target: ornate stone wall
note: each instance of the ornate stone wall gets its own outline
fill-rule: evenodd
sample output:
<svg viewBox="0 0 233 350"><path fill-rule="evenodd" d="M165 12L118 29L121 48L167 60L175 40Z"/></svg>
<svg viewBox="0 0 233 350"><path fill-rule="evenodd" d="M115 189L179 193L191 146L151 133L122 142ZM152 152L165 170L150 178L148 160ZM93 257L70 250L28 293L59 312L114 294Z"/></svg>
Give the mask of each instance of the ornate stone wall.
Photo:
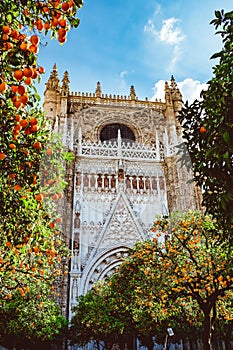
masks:
<svg viewBox="0 0 233 350"><path fill-rule="evenodd" d="M69 280L63 280L61 302L64 312L72 316L72 308L76 303L77 296L86 293L94 282L111 274L119 265L127 250L135 241L150 238L150 229L156 215L167 215L172 211L199 208L200 202L198 191L193 184L186 183L191 175L178 161L176 146L182 142L181 128L178 124L176 117L182 105L182 97L172 76L170 84L165 83L165 102L158 101L138 100L134 87L131 87L129 96L103 95L99 81L95 93L70 93L68 72L65 72L61 85L55 65L46 86L44 108L53 131L62 133L64 145L75 154L75 160L67 169L67 185L64 204L62 209L64 220L64 234L72 253L70 264ZM116 138L109 140L101 140L100 136L104 126L118 125L129 128L134 138L129 140L122 139L120 129Z"/></svg>

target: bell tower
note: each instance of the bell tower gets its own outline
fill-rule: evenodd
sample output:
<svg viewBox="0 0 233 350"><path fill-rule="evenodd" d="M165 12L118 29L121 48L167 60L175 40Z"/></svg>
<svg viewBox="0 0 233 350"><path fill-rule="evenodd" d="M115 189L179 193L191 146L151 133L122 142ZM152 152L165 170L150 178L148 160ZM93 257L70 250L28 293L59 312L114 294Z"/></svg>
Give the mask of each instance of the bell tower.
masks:
<svg viewBox="0 0 233 350"><path fill-rule="evenodd" d="M178 159L176 146L182 143L182 133L176 117L182 107L182 96L172 76L170 83L165 82L165 102L138 99L134 86L131 86L128 96L103 94L100 82L98 82L94 93L70 92L68 72L65 72L60 86L56 65L46 85L44 104L44 109L51 122L51 129L63 134L63 144L74 153L75 159L67 170L68 185L65 193L66 205L63 209L64 221L64 231L72 253L67 291L67 302L66 307L69 311L69 319L72 315L72 307L76 305L77 296L86 293L98 279L103 279L115 270L130 247L138 240L144 240L150 237L150 229L156 215L167 215L172 211L183 211L200 208L199 192L194 185L187 182L192 176L185 167L181 167Z"/></svg>

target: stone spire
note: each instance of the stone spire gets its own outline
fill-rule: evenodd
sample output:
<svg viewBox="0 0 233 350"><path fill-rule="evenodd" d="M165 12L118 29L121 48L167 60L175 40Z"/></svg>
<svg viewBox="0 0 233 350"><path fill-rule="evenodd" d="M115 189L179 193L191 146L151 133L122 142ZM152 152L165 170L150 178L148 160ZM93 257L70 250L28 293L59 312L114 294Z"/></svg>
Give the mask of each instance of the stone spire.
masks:
<svg viewBox="0 0 233 350"><path fill-rule="evenodd" d="M136 96L135 89L133 85L130 87L130 96L131 100L135 100Z"/></svg>
<svg viewBox="0 0 233 350"><path fill-rule="evenodd" d="M60 89L59 80L57 69L56 63L55 65L54 63L53 69L49 78L46 84L46 90L58 90Z"/></svg>
<svg viewBox="0 0 233 350"><path fill-rule="evenodd" d="M95 90L96 97L101 97L101 92L102 94L101 87L99 80L97 83L96 92Z"/></svg>
<svg viewBox="0 0 233 350"><path fill-rule="evenodd" d="M62 81L62 86L61 91L63 96L66 95L68 95L69 91L69 76L67 71L65 71Z"/></svg>

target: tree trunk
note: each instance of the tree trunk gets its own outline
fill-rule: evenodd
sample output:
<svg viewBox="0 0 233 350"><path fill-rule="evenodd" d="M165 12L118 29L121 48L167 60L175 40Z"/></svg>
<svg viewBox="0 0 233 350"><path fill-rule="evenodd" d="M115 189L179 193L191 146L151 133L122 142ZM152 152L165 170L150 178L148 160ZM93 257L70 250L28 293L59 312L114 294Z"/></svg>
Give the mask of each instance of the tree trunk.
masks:
<svg viewBox="0 0 233 350"><path fill-rule="evenodd" d="M203 332L202 334L203 350L212 350L212 330L211 317L209 313L205 314L204 317Z"/></svg>

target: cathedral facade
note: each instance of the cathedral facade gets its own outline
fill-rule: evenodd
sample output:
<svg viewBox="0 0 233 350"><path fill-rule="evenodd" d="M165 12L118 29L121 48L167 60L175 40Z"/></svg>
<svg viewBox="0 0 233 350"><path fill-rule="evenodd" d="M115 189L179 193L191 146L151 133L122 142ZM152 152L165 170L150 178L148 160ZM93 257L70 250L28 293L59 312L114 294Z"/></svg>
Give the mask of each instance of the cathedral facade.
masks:
<svg viewBox="0 0 233 350"><path fill-rule="evenodd" d="M74 161L66 168L66 178L68 184L60 211L63 217L63 229L66 241L72 254L68 276L63 279L60 286L61 291L60 302L63 312L70 319L72 315L72 309L77 303L77 297L87 292L95 282L108 276L118 267L130 247L137 241L150 238L152 225L157 215L167 215L171 212L200 208L199 190L187 181L192 177L185 166L181 166L177 152L177 146L182 143L182 133L176 117L182 107L182 97L173 77L169 83L165 83L165 101L139 100L132 85L128 96L111 95L103 94L99 81L94 93L69 92L69 75L66 71L60 83L56 66L54 66L45 90L44 109L51 124L52 131L61 133L64 145L74 154Z"/></svg>

